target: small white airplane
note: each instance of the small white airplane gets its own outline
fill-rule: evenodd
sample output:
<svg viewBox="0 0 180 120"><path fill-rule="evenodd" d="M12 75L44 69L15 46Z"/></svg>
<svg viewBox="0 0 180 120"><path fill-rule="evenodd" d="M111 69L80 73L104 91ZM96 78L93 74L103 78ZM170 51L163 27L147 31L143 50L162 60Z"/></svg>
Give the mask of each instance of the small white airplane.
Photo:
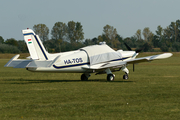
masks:
<svg viewBox="0 0 180 120"><path fill-rule="evenodd" d="M24 29L26 30L22 30L23 36L24 34L24 39L26 43L30 54L30 58L28 59L18 59L19 55L19 54L14 56L4 67L25 68L29 71L40 72L51 72L72 73L83 73L81 76L81 80L85 81L89 78L91 73L102 74L106 73L107 75L107 81L113 81L115 77L115 75L111 73L117 71L123 70L122 71L126 73L123 75L123 79L128 79L129 70L125 67L129 64L133 64L133 71L134 69L134 64L142 62L152 61L158 59L163 59L172 56L172 53L165 53L157 55L149 56L145 57L137 58L136 57L141 50L132 51L130 47L126 44L125 44L129 51L118 50L116 51L111 48L103 42L102 41L100 45L95 45L84 47L74 51L64 52L52 54L48 53L45 49L38 35L35 34L33 30L29 29Z"/></svg>

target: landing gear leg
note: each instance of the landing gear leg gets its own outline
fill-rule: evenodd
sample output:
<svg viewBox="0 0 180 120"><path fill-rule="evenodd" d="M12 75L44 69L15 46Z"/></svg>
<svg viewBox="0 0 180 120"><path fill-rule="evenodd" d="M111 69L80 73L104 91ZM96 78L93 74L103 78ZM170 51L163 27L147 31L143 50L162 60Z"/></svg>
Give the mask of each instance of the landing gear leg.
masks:
<svg viewBox="0 0 180 120"><path fill-rule="evenodd" d="M85 73L81 75L81 80L83 81L87 81L88 79L91 75L92 74L86 73Z"/></svg>
<svg viewBox="0 0 180 120"><path fill-rule="evenodd" d="M128 78L129 71L125 66L123 68L122 66L122 71L126 72L125 73L123 76L123 79L127 80L129 77Z"/></svg>
<svg viewBox="0 0 180 120"><path fill-rule="evenodd" d="M113 75L110 69L108 67L105 71L107 74L107 81L114 81L115 77L114 73Z"/></svg>

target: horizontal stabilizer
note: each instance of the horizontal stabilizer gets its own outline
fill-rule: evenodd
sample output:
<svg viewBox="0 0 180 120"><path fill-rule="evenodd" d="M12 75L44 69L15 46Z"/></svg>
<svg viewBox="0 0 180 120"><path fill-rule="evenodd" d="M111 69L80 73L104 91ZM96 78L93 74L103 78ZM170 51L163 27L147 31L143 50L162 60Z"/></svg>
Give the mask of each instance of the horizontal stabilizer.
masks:
<svg viewBox="0 0 180 120"><path fill-rule="evenodd" d="M35 68L44 67L48 67L51 63L52 61L38 60L33 60L30 64L25 67L30 68Z"/></svg>
<svg viewBox="0 0 180 120"><path fill-rule="evenodd" d="M9 61L4 67L8 67L21 68L26 68L26 66L33 60L25 60L19 59L17 58L21 55L17 54L19 55L16 55L10 60Z"/></svg>
<svg viewBox="0 0 180 120"><path fill-rule="evenodd" d="M31 62L28 66L25 67L29 68L33 68L44 67L50 67L57 61L60 56L61 55L57 56L54 60L35 60Z"/></svg>

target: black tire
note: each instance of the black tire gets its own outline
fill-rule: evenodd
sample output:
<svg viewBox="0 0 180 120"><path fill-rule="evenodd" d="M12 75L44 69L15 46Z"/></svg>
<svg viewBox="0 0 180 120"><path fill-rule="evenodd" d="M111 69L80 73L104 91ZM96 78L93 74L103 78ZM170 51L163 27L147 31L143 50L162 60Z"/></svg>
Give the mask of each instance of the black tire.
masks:
<svg viewBox="0 0 180 120"><path fill-rule="evenodd" d="M124 76L123 74L123 79L127 80L129 78L128 75L129 74L125 74Z"/></svg>
<svg viewBox="0 0 180 120"><path fill-rule="evenodd" d="M113 74L108 74L107 77L107 81L114 81L114 77L115 78Z"/></svg>
<svg viewBox="0 0 180 120"><path fill-rule="evenodd" d="M83 74L81 76L81 80L83 81L87 81L88 79L89 78L85 76L87 75Z"/></svg>

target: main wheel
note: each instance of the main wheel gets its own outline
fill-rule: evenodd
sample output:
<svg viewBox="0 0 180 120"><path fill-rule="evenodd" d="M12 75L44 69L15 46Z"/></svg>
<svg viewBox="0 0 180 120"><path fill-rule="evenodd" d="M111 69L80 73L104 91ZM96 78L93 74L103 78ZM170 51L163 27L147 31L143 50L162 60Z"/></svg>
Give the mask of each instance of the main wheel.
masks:
<svg viewBox="0 0 180 120"><path fill-rule="evenodd" d="M107 77L107 81L114 81L115 76L112 74L108 74Z"/></svg>
<svg viewBox="0 0 180 120"><path fill-rule="evenodd" d="M83 74L81 76L81 80L83 81L87 81L88 79L89 78L85 76L87 75Z"/></svg>
<svg viewBox="0 0 180 120"><path fill-rule="evenodd" d="M128 74L124 74L126 75L123 75L123 79L127 80L128 78Z"/></svg>

